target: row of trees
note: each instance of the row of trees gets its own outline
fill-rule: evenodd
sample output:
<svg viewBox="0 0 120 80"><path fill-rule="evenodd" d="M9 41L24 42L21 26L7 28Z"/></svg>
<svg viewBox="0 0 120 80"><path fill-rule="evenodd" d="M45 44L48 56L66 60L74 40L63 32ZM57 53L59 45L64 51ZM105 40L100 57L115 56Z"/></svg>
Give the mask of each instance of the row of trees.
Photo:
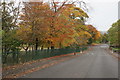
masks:
<svg viewBox="0 0 120 80"><path fill-rule="evenodd" d="M114 46L119 47L120 45L119 35L120 33L120 18L118 21L112 24L112 26L108 31L108 39L110 43L111 46Z"/></svg>
<svg viewBox="0 0 120 80"><path fill-rule="evenodd" d="M2 52L5 59L6 59L8 54L10 53L14 54L13 55L14 58L17 52L17 55L21 49L23 49L27 52L30 49L34 50L38 50L39 46L43 51L43 48L53 49L56 48L62 48L70 46L78 45L79 46L90 44L94 41L100 38L100 34L96 29L96 28L91 25L86 25L85 23L87 19L89 17L85 11L84 11L79 7L77 7L75 2L71 2L67 0L66 1L60 2L56 2L52 1L48 3L49 2L24 2L21 6L19 3L16 7L15 2L4 2L1 4L2 12Z"/></svg>

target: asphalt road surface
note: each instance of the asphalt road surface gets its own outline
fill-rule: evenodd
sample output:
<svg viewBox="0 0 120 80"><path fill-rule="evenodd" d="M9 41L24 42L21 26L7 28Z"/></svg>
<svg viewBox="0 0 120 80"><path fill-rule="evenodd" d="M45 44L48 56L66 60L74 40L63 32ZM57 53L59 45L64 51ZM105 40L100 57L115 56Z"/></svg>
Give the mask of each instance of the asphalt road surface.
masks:
<svg viewBox="0 0 120 80"><path fill-rule="evenodd" d="M92 50L88 51L87 53L80 56L75 57L70 59L63 62L61 62L53 66L51 66L47 68L33 72L29 74L27 74L21 77L22 78L118 78L118 59L109 54L108 53L110 52L105 49L109 47L105 44L102 45L94 46L93 45Z"/></svg>

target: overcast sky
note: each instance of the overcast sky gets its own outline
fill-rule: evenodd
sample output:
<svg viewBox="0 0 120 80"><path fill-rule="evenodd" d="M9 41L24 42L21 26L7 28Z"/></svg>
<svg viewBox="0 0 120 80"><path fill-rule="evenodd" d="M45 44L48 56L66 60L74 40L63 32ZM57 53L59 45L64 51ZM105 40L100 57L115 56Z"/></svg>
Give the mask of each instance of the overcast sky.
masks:
<svg viewBox="0 0 120 80"><path fill-rule="evenodd" d="M100 31L106 31L111 27L112 23L116 22L118 19L118 1L120 0L82 0L85 1L87 3L89 11L88 14L90 17L90 18L87 23L90 24L94 25L94 27L95 27Z"/></svg>

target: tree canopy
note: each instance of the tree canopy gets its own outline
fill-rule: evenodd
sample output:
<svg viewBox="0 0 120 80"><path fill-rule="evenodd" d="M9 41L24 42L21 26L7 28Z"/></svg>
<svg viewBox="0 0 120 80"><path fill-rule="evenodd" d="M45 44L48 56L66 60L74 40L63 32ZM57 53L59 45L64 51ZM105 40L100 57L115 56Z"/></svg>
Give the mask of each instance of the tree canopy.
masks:
<svg viewBox="0 0 120 80"><path fill-rule="evenodd" d="M108 31L108 37L109 35L108 40L109 40L111 45L118 46L120 46L120 45L119 41L120 43L119 39L120 27L120 20L118 20L118 21L112 24L112 26Z"/></svg>

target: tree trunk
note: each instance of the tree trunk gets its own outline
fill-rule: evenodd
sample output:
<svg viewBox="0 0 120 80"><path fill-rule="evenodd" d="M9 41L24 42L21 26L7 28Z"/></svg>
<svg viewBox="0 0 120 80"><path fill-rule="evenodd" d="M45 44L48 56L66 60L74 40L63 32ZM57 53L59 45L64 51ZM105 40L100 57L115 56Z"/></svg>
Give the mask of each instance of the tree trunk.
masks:
<svg viewBox="0 0 120 80"><path fill-rule="evenodd" d="M34 45L32 43L32 53L34 50Z"/></svg>
<svg viewBox="0 0 120 80"><path fill-rule="evenodd" d="M43 49L43 44L41 47L41 52Z"/></svg>
<svg viewBox="0 0 120 80"><path fill-rule="evenodd" d="M16 54L17 60L16 60L18 64L19 62L19 51L17 49L17 56Z"/></svg>
<svg viewBox="0 0 120 80"><path fill-rule="evenodd" d="M54 46L51 46L52 51L54 48Z"/></svg>
<svg viewBox="0 0 120 80"><path fill-rule="evenodd" d="M38 38L36 38L36 43L35 48L36 52L38 49Z"/></svg>
<svg viewBox="0 0 120 80"><path fill-rule="evenodd" d="M4 63L2 64L7 63L7 55L8 57L7 45L5 45L3 51L3 53L2 54L4 58L3 62Z"/></svg>
<svg viewBox="0 0 120 80"><path fill-rule="evenodd" d="M49 46L47 49L49 50Z"/></svg>
<svg viewBox="0 0 120 80"><path fill-rule="evenodd" d="M61 41L59 44L59 47L61 50L62 46Z"/></svg>
<svg viewBox="0 0 120 80"><path fill-rule="evenodd" d="M25 53L27 54L28 49L25 49Z"/></svg>
<svg viewBox="0 0 120 80"><path fill-rule="evenodd" d="M7 54L5 54L4 57L3 64L7 63Z"/></svg>
<svg viewBox="0 0 120 80"><path fill-rule="evenodd" d="M34 55L34 45L32 43L32 54L31 52L32 56L32 60L34 58L33 53Z"/></svg>

